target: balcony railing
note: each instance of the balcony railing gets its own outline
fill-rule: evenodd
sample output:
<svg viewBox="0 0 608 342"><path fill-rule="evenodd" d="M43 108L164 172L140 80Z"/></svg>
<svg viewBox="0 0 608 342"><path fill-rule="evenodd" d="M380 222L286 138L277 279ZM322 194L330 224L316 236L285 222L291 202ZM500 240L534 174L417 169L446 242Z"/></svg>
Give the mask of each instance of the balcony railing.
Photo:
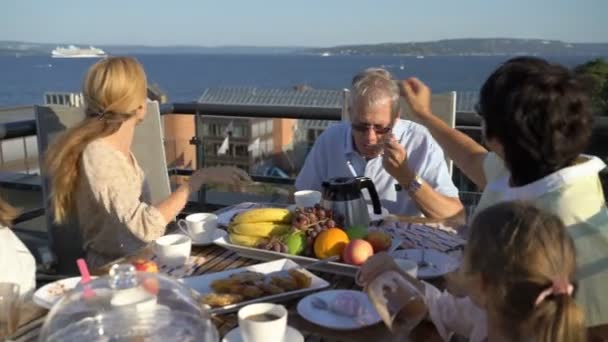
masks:
<svg viewBox="0 0 608 342"><path fill-rule="evenodd" d="M217 117L280 118L329 121L341 121L342 113L341 108L314 107L290 107L251 105L215 105L196 103L172 103L161 106L161 115L178 114L188 114L198 117L213 116ZM34 120L26 120L16 122L0 123L0 141L36 135L36 124ZM598 117L594 126L592 142L588 152L606 159L608 152L604 146L608 146L608 118ZM0 187L14 191L40 192L40 177L34 176L24 177L18 180L10 177L0 181ZM225 201L240 202L245 196L234 193L229 196L218 196L220 203L209 202L205 192L201 191L198 197L189 203L190 210L212 209L230 204ZM476 139L480 140L480 120L474 113L466 112L457 112L456 128ZM285 189L293 185L295 179L258 175L251 175L255 182L266 183ZM473 205L479 196L475 189L469 186L464 186L464 177L455 170L454 177L456 184L462 184L460 188L463 192L463 200ZM206 156L200 137L195 137L190 141L196 147L196 165L203 166L205 160L213 160L211 156ZM44 210L39 207L27 207L25 211L16 222L21 223L35 219L44 214ZM192 171L178 168L171 168L168 175L172 177L190 175ZM285 200L286 196L276 196L271 200ZM217 195L218 191L212 188L209 192ZM196 126L200 125L201 120L194 120ZM9 197L8 201L14 204L14 199ZM43 205L40 194L39 206ZM189 137L179 137L183 139L189 139ZM39 224L45 220L38 220ZM195 131L200 132L197 126Z"/></svg>

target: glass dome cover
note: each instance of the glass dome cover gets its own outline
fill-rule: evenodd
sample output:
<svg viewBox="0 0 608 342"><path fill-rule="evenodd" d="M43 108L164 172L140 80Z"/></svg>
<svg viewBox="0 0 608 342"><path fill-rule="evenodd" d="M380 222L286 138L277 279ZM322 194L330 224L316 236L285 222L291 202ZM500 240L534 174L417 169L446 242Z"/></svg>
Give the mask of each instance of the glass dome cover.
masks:
<svg viewBox="0 0 608 342"><path fill-rule="evenodd" d="M108 276L97 278L84 285L80 285L61 299L50 311L41 330L40 341L165 341L173 340L180 341L207 341L214 342L219 340L219 334L211 321L208 309L202 309L192 291L182 284L166 276L155 273L136 272L132 265L118 264L112 267Z"/></svg>

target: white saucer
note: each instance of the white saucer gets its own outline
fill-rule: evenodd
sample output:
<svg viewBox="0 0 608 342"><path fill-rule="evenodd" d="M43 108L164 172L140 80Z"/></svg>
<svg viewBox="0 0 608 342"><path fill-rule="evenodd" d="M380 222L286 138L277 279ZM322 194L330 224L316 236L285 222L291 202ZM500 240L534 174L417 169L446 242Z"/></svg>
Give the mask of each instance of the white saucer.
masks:
<svg viewBox="0 0 608 342"><path fill-rule="evenodd" d="M338 330L354 330L373 325L381 321L381 319L366 293L360 291L350 290L329 290L311 294L300 300L297 306L297 311L300 316L309 321L317 325L328 328ZM327 303L333 302L337 296L346 293L354 296L359 300L364 310L364 314L358 318L342 316L326 310L322 310L317 308L312 305L312 298L316 297L320 297Z"/></svg>
<svg viewBox="0 0 608 342"><path fill-rule="evenodd" d="M303 342L304 340L303 335L297 330L291 326L287 326L286 333L283 341L288 342ZM229 332L222 340L222 342L242 342L243 340L240 332L240 328L238 327Z"/></svg>
<svg viewBox="0 0 608 342"><path fill-rule="evenodd" d="M191 237L193 246L205 246L210 245L214 243L214 240L227 237L228 235L227 231L218 228L214 233L214 234L207 239L205 240L195 240L195 239ZM183 235L187 235L182 232L179 232Z"/></svg>

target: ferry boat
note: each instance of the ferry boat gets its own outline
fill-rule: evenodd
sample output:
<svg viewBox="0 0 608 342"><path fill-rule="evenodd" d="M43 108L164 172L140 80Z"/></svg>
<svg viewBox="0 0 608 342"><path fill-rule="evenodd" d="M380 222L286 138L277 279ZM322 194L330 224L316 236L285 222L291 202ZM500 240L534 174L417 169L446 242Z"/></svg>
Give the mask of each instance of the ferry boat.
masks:
<svg viewBox="0 0 608 342"><path fill-rule="evenodd" d="M100 58L108 56L105 52L101 49L90 46L87 48L82 48L72 45L67 46L69 47L58 47L53 50L51 54L52 58Z"/></svg>

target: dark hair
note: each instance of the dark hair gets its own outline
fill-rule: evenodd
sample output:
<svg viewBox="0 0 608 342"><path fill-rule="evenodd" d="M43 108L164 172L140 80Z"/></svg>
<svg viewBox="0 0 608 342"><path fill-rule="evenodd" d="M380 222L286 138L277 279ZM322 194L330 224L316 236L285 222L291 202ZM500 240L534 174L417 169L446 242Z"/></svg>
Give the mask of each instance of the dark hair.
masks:
<svg viewBox="0 0 608 342"><path fill-rule="evenodd" d="M584 82L564 66L549 63L542 59L530 57L520 57L509 60L498 68L485 82L480 92L479 114L485 119L486 138L496 138L504 148L506 166L510 170L513 184L517 186L528 184L572 164L588 145L592 127L592 117L590 99Z"/></svg>
<svg viewBox="0 0 608 342"><path fill-rule="evenodd" d="M544 290L551 287L555 279L565 280L575 287L576 257L574 243L560 219L554 215L522 202L506 202L485 209L476 216L472 224L470 237L465 251L464 268L467 273L480 275L490 300L486 308L498 317L501 331L514 341L527 339L546 342L583 341L585 332L584 315L570 294L552 294L536 305L537 298Z"/></svg>

